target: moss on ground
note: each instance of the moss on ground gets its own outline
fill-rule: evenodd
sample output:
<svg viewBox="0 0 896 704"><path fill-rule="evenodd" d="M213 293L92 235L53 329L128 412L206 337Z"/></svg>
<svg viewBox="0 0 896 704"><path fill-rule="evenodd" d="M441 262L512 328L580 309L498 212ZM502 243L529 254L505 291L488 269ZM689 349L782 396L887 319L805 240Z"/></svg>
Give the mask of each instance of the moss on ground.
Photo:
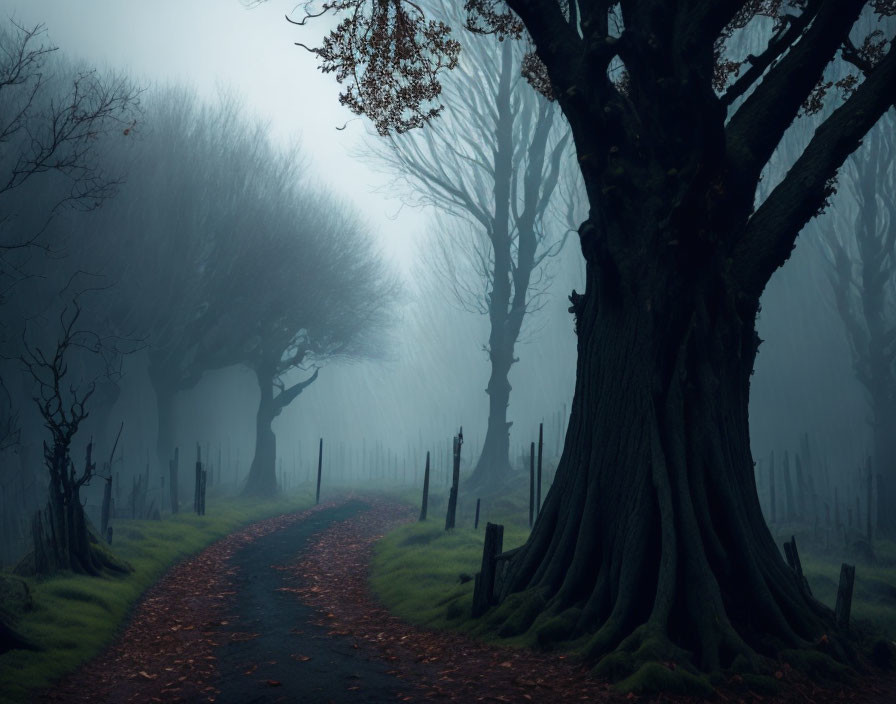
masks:
<svg viewBox="0 0 896 704"><path fill-rule="evenodd" d="M473 582L459 583L460 574L473 575L479 571L485 521L505 524L504 550L523 544L528 534L527 488L514 487L507 495L494 500L484 499L479 531L471 530L475 499L462 496L458 514L458 530L445 534L443 493L430 494L429 522L406 525L387 535L377 546L373 560L371 582L376 595L394 613L404 620L431 628L461 631L485 640L513 646L536 646L548 649L561 648L587 654L589 638L575 630L580 613L575 608L559 613L539 613L540 594L514 594L480 619L470 618ZM873 549L877 560L873 565L845 558L849 562L858 562L852 610L852 625L869 654L877 643L876 659L896 667L896 647L890 648L889 642L896 640L896 542L876 541ZM682 662L683 653L670 654L648 639L643 639L634 647L618 650L602 658L594 668L594 674L618 683L625 691L647 691L648 685L669 686L673 691L706 692L712 681L681 668L672 670L661 663L665 661ZM835 555L818 556L806 547L800 558L815 597L833 609L842 559ZM819 651L789 652L784 659L796 668L821 678L840 681L850 675L850 670ZM745 689L761 694L777 692L781 684L755 663L741 657L727 674L737 676ZM403 497L419 506L419 492L408 493ZM506 618L514 612L516 620L510 624ZM809 546L812 542L806 537L799 544Z"/></svg>
<svg viewBox="0 0 896 704"><path fill-rule="evenodd" d="M125 576L93 577L64 573L42 581L26 579L33 601L32 608L20 614L16 622L17 629L31 642L39 646L39 650L13 650L0 655L0 703L30 701L34 691L48 686L96 655L114 638L132 607L146 589L151 586L174 564L248 523L268 517L306 508L313 503L313 498L306 492L268 501L233 499L211 502L204 517L183 513L158 521L115 520L113 547L116 555L130 564L135 571Z"/></svg>
<svg viewBox="0 0 896 704"><path fill-rule="evenodd" d="M458 520L459 527L449 532L444 531L444 516L430 512L430 520L403 525L377 543L371 570L370 583L374 593L394 614L409 622L432 628L476 632L482 632L482 620L471 618L473 586L472 576L480 569L484 536L484 520L477 529ZM524 543L529 530L505 524L504 549L510 549ZM461 574L470 579L462 583ZM493 517L492 522L502 522Z"/></svg>
<svg viewBox="0 0 896 704"><path fill-rule="evenodd" d="M681 668L673 669L657 662L648 662L643 665L634 673L616 684L615 688L622 693L644 694L661 693L668 693L707 697L712 696L714 692L712 685L706 677L696 675Z"/></svg>

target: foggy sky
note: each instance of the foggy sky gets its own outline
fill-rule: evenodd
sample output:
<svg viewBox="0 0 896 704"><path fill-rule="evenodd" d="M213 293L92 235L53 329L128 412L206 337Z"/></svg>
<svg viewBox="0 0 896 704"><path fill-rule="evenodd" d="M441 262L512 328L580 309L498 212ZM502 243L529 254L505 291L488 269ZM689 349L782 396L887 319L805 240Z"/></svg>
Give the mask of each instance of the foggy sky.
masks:
<svg viewBox="0 0 896 704"><path fill-rule="evenodd" d="M192 86L207 99L224 87L244 96L248 111L270 122L274 136L284 144L299 138L318 178L362 209L387 254L404 272L408 293L392 357L384 363L333 366L274 422L279 449L288 464L293 452L311 449L316 437L381 440L397 449L418 438L447 438L463 423L471 443L486 432L488 363L481 346L487 341L487 319L454 310L439 291L427 286L414 275L418 247L426 244L426 217L372 191L387 180L349 155L368 128L337 103L339 88L332 76L317 72L317 59L294 45L295 40L312 42L326 31L322 22L303 29L287 24L282 15L292 7L275 0L249 11L236 0L160 0L140 3L115 0L3 0L2 12L29 26L44 21L51 39L68 57L128 72L138 84L173 82ZM818 251L802 236L793 260L771 281L758 327L763 340L753 381L751 429L755 454L796 446L797 433L805 430L825 444L834 464L857 461L868 444L864 400L852 373L842 326L824 296ZM517 350L521 361L511 370L511 445L513 454L537 434L537 423L570 402L575 375L575 339L566 296L574 285L581 289L581 254L571 237L547 305L535 324L543 331ZM178 442L187 447L196 441L239 446L245 470L251 457L257 389L248 370L224 370L211 374L180 398ZM129 359L122 397L111 418L125 417L129 426L123 442L131 456L150 452L155 438L154 400L140 356Z"/></svg>

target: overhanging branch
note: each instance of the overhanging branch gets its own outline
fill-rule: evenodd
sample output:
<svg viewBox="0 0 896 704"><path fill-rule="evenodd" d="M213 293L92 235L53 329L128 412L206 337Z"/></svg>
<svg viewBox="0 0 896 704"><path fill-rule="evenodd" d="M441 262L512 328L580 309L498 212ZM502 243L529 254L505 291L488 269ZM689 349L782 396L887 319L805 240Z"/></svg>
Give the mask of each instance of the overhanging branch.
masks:
<svg viewBox="0 0 896 704"><path fill-rule="evenodd" d="M896 92L896 49L891 48L886 57L843 105L836 109L818 128L809 144L782 181L751 217L741 237L734 247L732 257L736 267L736 274L745 290L758 297L774 271L788 259L796 238L803 227L822 207L828 194L828 185L848 156L857 149L866 134L889 107Z"/></svg>

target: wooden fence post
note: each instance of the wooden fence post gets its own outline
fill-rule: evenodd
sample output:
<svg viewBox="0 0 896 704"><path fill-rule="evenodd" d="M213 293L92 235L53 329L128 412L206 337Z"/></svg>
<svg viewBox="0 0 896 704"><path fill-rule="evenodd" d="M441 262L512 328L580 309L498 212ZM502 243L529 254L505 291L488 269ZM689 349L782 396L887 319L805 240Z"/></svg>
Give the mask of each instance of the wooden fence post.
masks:
<svg viewBox="0 0 896 704"><path fill-rule="evenodd" d="M427 450L424 476L423 493L421 511L419 521L425 521L427 517L428 505L428 499L430 476L430 452Z"/></svg>
<svg viewBox="0 0 896 704"><path fill-rule="evenodd" d="M840 578L836 601L835 614L838 625L844 628L848 626L850 615L855 573L855 566L843 563L841 567Z"/></svg>
<svg viewBox="0 0 896 704"><path fill-rule="evenodd" d="M536 515L540 514L542 502L541 503L542 487L542 468L543 446L543 423L539 423L539 430L538 451L537 460L537 485L536 508Z"/></svg>
<svg viewBox="0 0 896 704"><path fill-rule="evenodd" d="M795 536L791 536L790 541L785 541L784 548L786 559L789 565L797 575L802 586L808 595L812 593L807 580L804 575L796 543Z"/></svg>
<svg viewBox="0 0 896 704"><path fill-rule="evenodd" d="M459 485L459 471L461 448L463 443L462 426L459 435L454 437L453 443L454 451L452 471L452 481L449 495L448 506L446 514L445 531L455 528L458 489Z"/></svg>
<svg viewBox="0 0 896 704"><path fill-rule="evenodd" d="M169 487L172 513L177 514L179 510L178 492L179 486L178 472L179 454L179 448L175 447L174 456L173 460L169 460Z"/></svg>
<svg viewBox="0 0 896 704"><path fill-rule="evenodd" d="M529 485L529 524L530 530L533 526L534 520L535 494L535 442L530 442L530 462Z"/></svg>
<svg viewBox="0 0 896 704"><path fill-rule="evenodd" d="M200 509L199 514L204 516L206 512L206 494L208 475L208 470L202 470L200 477Z"/></svg>
<svg viewBox="0 0 896 704"><path fill-rule="evenodd" d="M494 588L498 556L502 551L504 525L487 523L486 527L481 570L475 577L472 611L472 617L480 617L494 601Z"/></svg>
<svg viewBox="0 0 896 704"><path fill-rule="evenodd" d="M319 448L318 469L317 473L316 496L316 505L319 504L320 494L321 481L322 467L322 453L323 441L322 436L319 441Z"/></svg>
<svg viewBox="0 0 896 704"><path fill-rule="evenodd" d="M100 533L104 538L107 536L111 511L112 483L112 476L111 467L107 465L109 469L109 476L105 477L104 492L101 513L101 528Z"/></svg>
<svg viewBox="0 0 896 704"><path fill-rule="evenodd" d="M474 525L474 530L478 529L479 518L480 512L480 500L481 499L477 498L475 514Z"/></svg>
<svg viewBox="0 0 896 704"><path fill-rule="evenodd" d="M194 511L197 515L200 513L201 474L202 473L201 454L201 445L197 442L197 460L195 465L194 478Z"/></svg>

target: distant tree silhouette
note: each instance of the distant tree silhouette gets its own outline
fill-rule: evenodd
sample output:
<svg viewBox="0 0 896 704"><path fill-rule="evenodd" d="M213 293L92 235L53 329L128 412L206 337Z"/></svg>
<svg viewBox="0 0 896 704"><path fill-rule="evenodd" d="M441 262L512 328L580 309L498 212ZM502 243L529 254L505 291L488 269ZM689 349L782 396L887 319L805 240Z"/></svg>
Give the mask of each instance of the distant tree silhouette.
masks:
<svg viewBox="0 0 896 704"><path fill-rule="evenodd" d="M485 439L471 481L480 486L500 487L510 470L508 409L511 387L508 377L517 357L516 349L527 316L542 307L551 280L550 259L559 253L586 207L578 170L574 162L568 128L553 104L530 87L518 71L523 52L515 41L497 45L487 37L465 36L464 49L457 67L445 77L441 98L448 102L440 117L425 130L414 130L373 145L372 150L398 179L392 187L404 192L410 204L435 206L440 214L435 247L426 266L439 275L463 309L489 316L490 331L486 350L491 368L488 386L489 412ZM436 5L440 18L462 24L461 13Z"/></svg>

